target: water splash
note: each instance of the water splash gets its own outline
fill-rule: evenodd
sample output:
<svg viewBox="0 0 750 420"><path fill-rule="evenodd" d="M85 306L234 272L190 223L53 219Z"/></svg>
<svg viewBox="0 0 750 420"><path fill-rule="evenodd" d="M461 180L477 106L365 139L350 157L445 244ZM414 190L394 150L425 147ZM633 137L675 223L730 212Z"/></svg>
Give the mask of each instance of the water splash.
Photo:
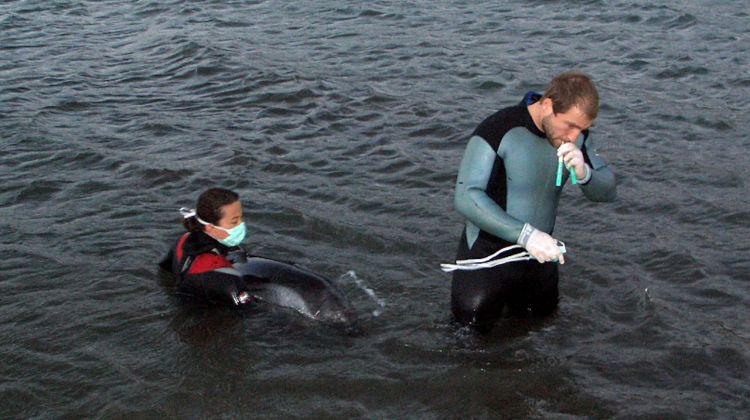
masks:
<svg viewBox="0 0 750 420"><path fill-rule="evenodd" d="M383 309L385 308L386 304L385 300L377 296L374 290L366 285L364 281L358 277L355 271L350 270L339 278L339 281L345 281L350 280L354 285L365 293L378 307L372 311L373 317L377 317L382 314Z"/></svg>

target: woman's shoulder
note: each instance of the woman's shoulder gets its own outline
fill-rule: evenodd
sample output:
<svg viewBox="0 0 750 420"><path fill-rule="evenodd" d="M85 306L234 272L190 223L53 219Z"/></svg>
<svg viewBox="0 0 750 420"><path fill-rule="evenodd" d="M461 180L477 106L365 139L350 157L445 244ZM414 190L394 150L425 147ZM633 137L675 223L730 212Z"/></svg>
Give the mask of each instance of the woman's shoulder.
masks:
<svg viewBox="0 0 750 420"><path fill-rule="evenodd" d="M188 272L190 274L198 274L212 271L224 268L232 268L232 265L225 256L218 254L208 252L206 253L202 253L195 256Z"/></svg>

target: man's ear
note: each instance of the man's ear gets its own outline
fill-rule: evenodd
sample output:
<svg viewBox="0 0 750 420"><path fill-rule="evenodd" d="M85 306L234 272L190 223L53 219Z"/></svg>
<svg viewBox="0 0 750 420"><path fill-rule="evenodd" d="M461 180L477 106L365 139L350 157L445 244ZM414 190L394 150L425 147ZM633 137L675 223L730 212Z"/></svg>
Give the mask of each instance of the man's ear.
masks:
<svg viewBox="0 0 750 420"><path fill-rule="evenodd" d="M552 99L548 98L543 98L545 99L541 100L540 105L541 105L545 115L551 112L554 112Z"/></svg>

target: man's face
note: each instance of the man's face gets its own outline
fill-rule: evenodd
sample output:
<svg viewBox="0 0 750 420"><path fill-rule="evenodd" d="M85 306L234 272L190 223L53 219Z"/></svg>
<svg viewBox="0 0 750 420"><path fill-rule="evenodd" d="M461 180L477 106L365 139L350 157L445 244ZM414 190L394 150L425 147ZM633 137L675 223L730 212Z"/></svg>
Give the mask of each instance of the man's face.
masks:
<svg viewBox="0 0 750 420"><path fill-rule="evenodd" d="M578 106L574 106L564 113L557 113L556 115L552 109L552 101L548 99L549 103L542 107L546 114L541 118L542 128L551 145L556 149L565 143L574 142L583 130L588 129L593 122L582 112Z"/></svg>

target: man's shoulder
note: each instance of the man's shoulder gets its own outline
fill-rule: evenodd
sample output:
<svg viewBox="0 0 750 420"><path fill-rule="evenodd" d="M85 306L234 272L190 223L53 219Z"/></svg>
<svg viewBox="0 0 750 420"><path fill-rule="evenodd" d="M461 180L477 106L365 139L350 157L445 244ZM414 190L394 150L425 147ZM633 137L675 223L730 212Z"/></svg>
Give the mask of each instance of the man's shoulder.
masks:
<svg viewBox="0 0 750 420"><path fill-rule="evenodd" d="M474 131L471 135L481 137L496 149L506 133L516 127L525 127L528 123L528 111L525 106L519 104L508 107L499 110L483 120Z"/></svg>

